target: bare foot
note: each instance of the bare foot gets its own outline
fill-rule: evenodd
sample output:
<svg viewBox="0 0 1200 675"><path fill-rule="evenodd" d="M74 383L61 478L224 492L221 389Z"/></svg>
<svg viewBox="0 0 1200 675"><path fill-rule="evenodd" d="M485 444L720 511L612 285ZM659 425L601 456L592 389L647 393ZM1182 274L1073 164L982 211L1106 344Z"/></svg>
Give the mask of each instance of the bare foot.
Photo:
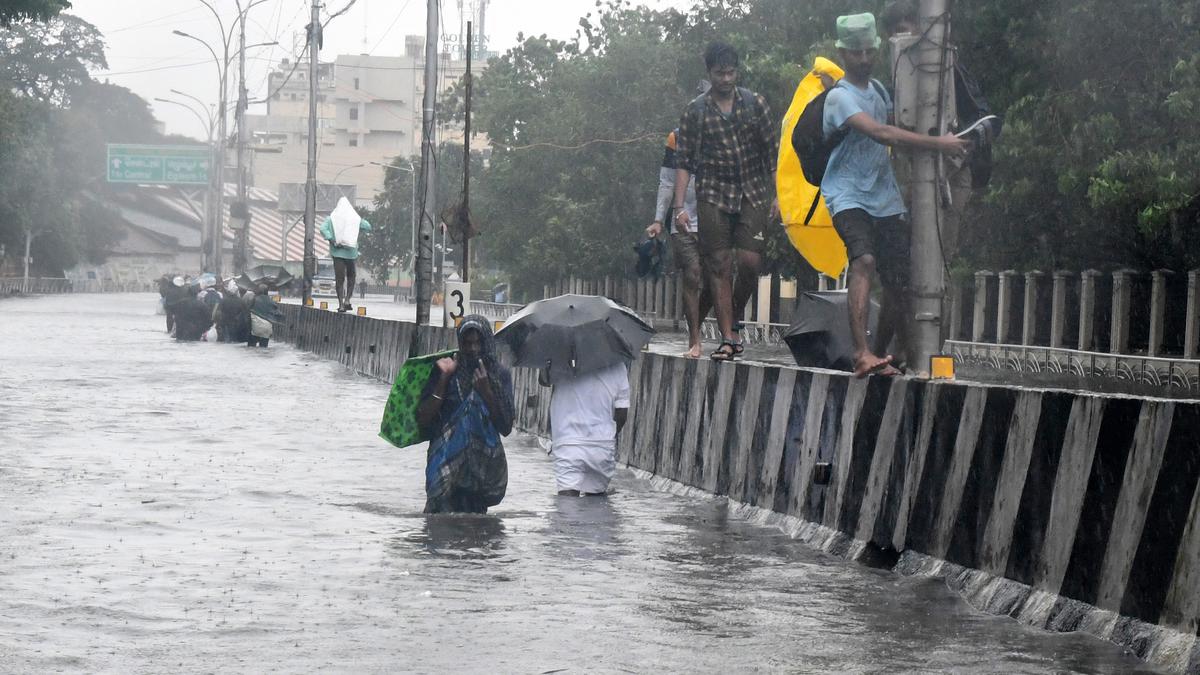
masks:
<svg viewBox="0 0 1200 675"><path fill-rule="evenodd" d="M891 364L894 358L890 355L881 358L866 350L856 358L854 370L854 376L858 378L863 378L873 374L878 374L892 376L901 374Z"/></svg>
<svg viewBox="0 0 1200 675"><path fill-rule="evenodd" d="M700 359L702 351L701 345L697 344L690 347L690 349L682 354L680 355L686 358L695 359Z"/></svg>

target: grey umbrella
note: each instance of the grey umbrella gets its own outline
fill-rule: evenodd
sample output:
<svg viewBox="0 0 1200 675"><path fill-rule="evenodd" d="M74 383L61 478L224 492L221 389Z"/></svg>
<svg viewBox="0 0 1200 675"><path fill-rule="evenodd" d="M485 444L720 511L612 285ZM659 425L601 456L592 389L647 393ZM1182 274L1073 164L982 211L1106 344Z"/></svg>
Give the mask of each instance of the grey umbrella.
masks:
<svg viewBox="0 0 1200 675"><path fill-rule="evenodd" d="M848 307L848 297L846 291L805 292L798 301L795 313L799 317L784 334L784 339L799 366L852 371L854 363L854 350L849 328ZM868 320L868 339L875 334L879 305L871 302Z"/></svg>
<svg viewBox="0 0 1200 675"><path fill-rule="evenodd" d="M496 334L496 338L510 347L516 356L516 367L548 368L551 380L591 372L620 363L628 363L649 342L654 330L630 310L607 298L596 296L565 295L529 304L514 314Z"/></svg>

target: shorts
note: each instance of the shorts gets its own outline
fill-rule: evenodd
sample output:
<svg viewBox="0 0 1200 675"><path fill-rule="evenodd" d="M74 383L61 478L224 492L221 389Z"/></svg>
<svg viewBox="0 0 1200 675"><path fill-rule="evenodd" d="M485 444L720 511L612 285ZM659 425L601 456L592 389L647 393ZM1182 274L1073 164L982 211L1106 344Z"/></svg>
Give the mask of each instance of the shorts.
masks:
<svg viewBox="0 0 1200 675"><path fill-rule="evenodd" d="M701 257L699 239L697 233L676 231L671 234L671 241L672 253L677 269L686 275L693 269L699 269L701 262Z"/></svg>
<svg viewBox="0 0 1200 675"><path fill-rule="evenodd" d="M347 258L333 257L335 276L339 282L347 276L355 275L356 269L356 260Z"/></svg>
<svg viewBox="0 0 1200 675"><path fill-rule="evenodd" d="M728 213L721 210L717 205L705 202L699 203L697 207L700 250L705 257L734 249L758 253L762 253L765 247L764 237L766 217L764 210L752 204L749 199L743 198L739 213Z"/></svg>
<svg viewBox="0 0 1200 675"><path fill-rule="evenodd" d="M910 277L910 224L904 215L875 218L862 209L849 209L833 216L834 227L846 246L848 259L852 261L865 255L873 255L876 260L876 268L883 285L891 288L908 289Z"/></svg>

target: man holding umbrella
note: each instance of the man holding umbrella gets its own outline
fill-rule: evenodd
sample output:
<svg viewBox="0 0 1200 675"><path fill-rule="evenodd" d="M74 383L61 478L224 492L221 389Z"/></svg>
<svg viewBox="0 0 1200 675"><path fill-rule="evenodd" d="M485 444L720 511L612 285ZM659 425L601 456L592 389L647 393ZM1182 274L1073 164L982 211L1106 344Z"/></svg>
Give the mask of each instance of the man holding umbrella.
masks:
<svg viewBox="0 0 1200 675"><path fill-rule="evenodd" d="M616 440L627 419L630 395L628 367L622 362L598 371L560 378L552 383L547 371L543 371L542 384L553 386L550 406L551 444L558 494L562 496L605 496L616 469Z"/></svg>
<svg viewBox="0 0 1200 675"><path fill-rule="evenodd" d="M496 337L508 344L516 355L516 366L541 369L541 384L553 386L550 414L552 444L558 493L565 496L604 495L616 470L616 439L626 420L630 399L628 365L649 341L653 330L630 310L606 298L593 296L566 295L529 304L511 317Z"/></svg>

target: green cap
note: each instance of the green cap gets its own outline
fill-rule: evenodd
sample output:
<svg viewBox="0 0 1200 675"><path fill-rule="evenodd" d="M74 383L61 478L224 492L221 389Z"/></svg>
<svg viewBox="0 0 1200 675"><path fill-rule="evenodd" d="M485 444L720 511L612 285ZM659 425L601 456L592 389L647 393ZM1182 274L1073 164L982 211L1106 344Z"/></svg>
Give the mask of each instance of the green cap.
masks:
<svg viewBox="0 0 1200 675"><path fill-rule="evenodd" d="M877 33L875 17L869 13L840 16L837 20L837 39L836 48L854 50L877 49L881 43L881 39Z"/></svg>

